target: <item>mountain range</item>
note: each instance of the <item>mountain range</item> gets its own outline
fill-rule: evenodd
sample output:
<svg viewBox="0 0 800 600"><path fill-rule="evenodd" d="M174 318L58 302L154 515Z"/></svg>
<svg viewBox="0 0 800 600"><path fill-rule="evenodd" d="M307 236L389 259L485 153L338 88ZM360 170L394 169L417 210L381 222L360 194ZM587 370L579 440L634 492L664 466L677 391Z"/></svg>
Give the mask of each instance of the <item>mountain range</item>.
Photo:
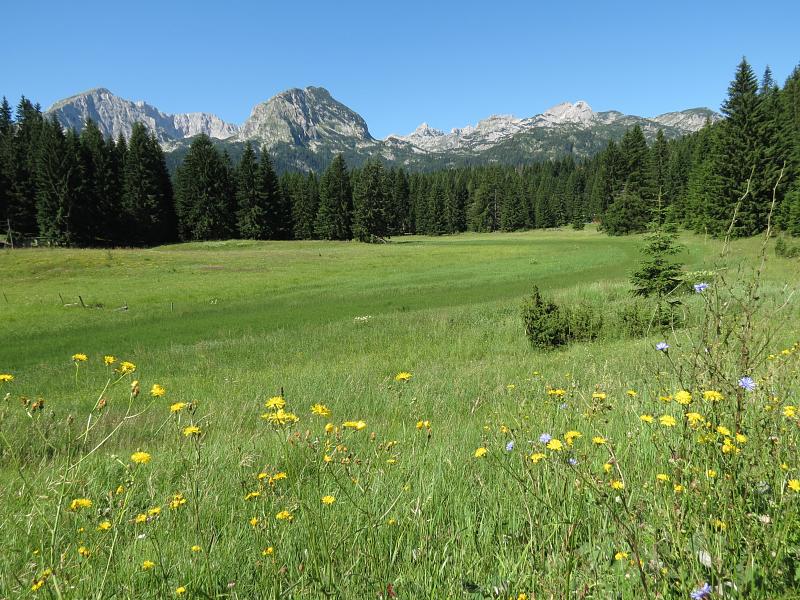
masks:
<svg viewBox="0 0 800 600"><path fill-rule="evenodd" d="M66 127L80 130L87 119L93 119L106 137L130 136L134 122L141 122L152 131L174 162L180 160L194 136L205 134L216 140L235 157L248 141L259 147L267 147L279 170L321 169L337 152L344 153L349 162L356 164L375 156L410 169L425 170L465 164L519 163L563 156L588 157L601 150L611 140L619 139L629 127L639 124L648 139L653 139L660 128L669 140L699 130L706 122L719 120L721 116L708 108L697 108L668 113L649 118L623 114L617 111L596 112L584 101L562 103L532 117L520 118L509 115L492 115L472 125L445 132L423 123L407 135L392 134L381 140L374 138L360 115L335 99L322 86L286 90L255 106L242 125L227 123L214 114L200 112L168 114L143 101L132 101L116 96L106 88L96 88L57 102L46 111L46 116L54 116Z"/></svg>

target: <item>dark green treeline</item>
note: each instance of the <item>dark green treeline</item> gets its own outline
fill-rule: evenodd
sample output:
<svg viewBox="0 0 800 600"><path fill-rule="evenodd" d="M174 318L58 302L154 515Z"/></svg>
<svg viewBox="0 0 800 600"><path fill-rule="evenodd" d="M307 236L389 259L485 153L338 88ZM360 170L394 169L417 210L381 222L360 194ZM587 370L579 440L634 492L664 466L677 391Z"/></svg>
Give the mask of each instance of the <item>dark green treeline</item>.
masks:
<svg viewBox="0 0 800 600"><path fill-rule="evenodd" d="M767 68L760 82L744 58L736 71L723 106L724 119L688 136L668 142L660 132L650 145L638 125L590 160L577 161L570 155L558 160L517 166L501 165L457 168L431 173L411 173L374 159L352 170L339 155L322 174L288 172L278 175L267 151L247 145L237 166L206 135L195 138L172 179L167 170L164 155L154 136L137 123L129 139L106 140L90 121L79 135L42 116L40 109L23 97L14 111L4 98L0 110L0 235L9 241L38 237L50 243L78 246L151 245L180 240L245 239L318 239L374 241L408 233L441 234L571 226L580 228L593 220L612 236L645 230L660 205L670 221L700 233L747 236L765 231L770 213L773 227L800 236L800 67L779 87Z"/></svg>

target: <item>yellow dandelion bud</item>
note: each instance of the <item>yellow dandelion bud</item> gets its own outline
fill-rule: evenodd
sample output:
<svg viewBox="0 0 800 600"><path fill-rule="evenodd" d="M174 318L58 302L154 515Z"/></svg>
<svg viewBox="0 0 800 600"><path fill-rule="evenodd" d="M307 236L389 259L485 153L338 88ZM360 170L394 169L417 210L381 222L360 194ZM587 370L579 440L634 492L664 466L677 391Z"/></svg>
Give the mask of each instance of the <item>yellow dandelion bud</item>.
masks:
<svg viewBox="0 0 800 600"><path fill-rule="evenodd" d="M192 553L198 553L202 551L202 550L201 546L197 545L193 545L190 549Z"/></svg>
<svg viewBox="0 0 800 600"><path fill-rule="evenodd" d="M612 471L613 467L614 466L610 463L606 463L603 465L603 469L606 474L610 473Z"/></svg>

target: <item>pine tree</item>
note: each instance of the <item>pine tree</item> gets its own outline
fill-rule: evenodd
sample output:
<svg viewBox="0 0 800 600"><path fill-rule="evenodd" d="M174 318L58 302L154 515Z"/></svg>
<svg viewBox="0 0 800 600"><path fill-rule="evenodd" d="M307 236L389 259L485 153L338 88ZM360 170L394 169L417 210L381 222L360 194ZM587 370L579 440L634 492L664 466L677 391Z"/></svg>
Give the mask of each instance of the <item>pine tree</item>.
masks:
<svg viewBox="0 0 800 600"><path fill-rule="evenodd" d="M320 204L315 226L316 233L321 239L340 240L348 240L352 238L352 213L353 209L352 192L349 174L342 154L338 154L334 159L324 173L320 182Z"/></svg>
<svg viewBox="0 0 800 600"><path fill-rule="evenodd" d="M121 211L124 224L123 236L120 241L125 244L150 246L164 243L176 239L176 219L172 188L163 153L155 137L149 134L143 124L135 122L128 145L124 147L123 187L121 205Z"/></svg>
<svg viewBox="0 0 800 600"><path fill-rule="evenodd" d="M121 237L121 224L118 218L121 195L121 173L113 142L107 142L94 122L89 119L80 134L80 157L83 180L80 202L75 206L74 230L74 240L81 245L110 245Z"/></svg>
<svg viewBox="0 0 800 600"><path fill-rule="evenodd" d="M239 237L246 239L269 239L269 226L264 198L260 191L259 164L251 144L247 142L236 171L237 228Z"/></svg>
<svg viewBox="0 0 800 600"><path fill-rule="evenodd" d="M0 239L4 238L8 228L8 209L12 184L12 171L11 164L13 137L13 121L11 108L5 96L0 104Z"/></svg>
<svg viewBox="0 0 800 600"><path fill-rule="evenodd" d="M36 213L37 183L36 171L39 154L39 140L44 123L40 110L23 96L17 106L15 120L14 134L10 149L9 166L11 185L7 206L7 219L11 230L18 236L31 236L36 235L38 228Z"/></svg>
<svg viewBox="0 0 800 600"><path fill-rule="evenodd" d="M297 194L293 200L292 207L293 211L294 235L295 239L311 239L315 237L314 227L317 213L319 209L319 187L317 178L313 172L309 172L306 176L300 179Z"/></svg>
<svg viewBox="0 0 800 600"><path fill-rule="evenodd" d="M50 121L44 123L41 129L38 150L36 175L37 181L36 213L39 235L51 243L62 245L68 245L74 242L82 242L75 236L75 209L79 200L82 178L79 154L79 140L73 130L66 134L54 116Z"/></svg>
<svg viewBox="0 0 800 600"><path fill-rule="evenodd" d="M389 215L389 230L391 235L397 235L412 232L412 214L409 184L407 176L403 169L397 169L392 179L391 196L391 209Z"/></svg>
<svg viewBox="0 0 800 600"><path fill-rule="evenodd" d="M287 213L285 203L278 178L273 166L272 159L265 146L262 150L258 172L258 192L265 211L266 219L267 235L269 239L289 239L291 231L291 213Z"/></svg>
<svg viewBox="0 0 800 600"><path fill-rule="evenodd" d="M384 167L378 158L367 162L356 178L353 188L353 236L360 241L369 242L382 239L388 235L387 214L388 199L386 195Z"/></svg>
<svg viewBox="0 0 800 600"><path fill-rule="evenodd" d="M233 204L231 196L230 173L227 163L207 135L201 135L194 139L182 164L176 172L176 182L175 195L179 234L182 240L213 240L229 238L233 233L231 208Z"/></svg>
<svg viewBox="0 0 800 600"><path fill-rule="evenodd" d="M621 235L645 231L651 216L641 196L637 193L629 190L626 186L621 193L617 195L605 213L602 225L603 229L610 235Z"/></svg>

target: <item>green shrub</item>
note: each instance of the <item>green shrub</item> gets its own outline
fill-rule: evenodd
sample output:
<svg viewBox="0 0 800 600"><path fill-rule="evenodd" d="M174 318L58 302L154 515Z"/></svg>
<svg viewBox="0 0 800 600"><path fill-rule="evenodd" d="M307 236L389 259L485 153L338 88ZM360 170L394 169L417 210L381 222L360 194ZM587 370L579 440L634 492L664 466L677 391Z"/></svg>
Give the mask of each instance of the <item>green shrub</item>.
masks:
<svg viewBox="0 0 800 600"><path fill-rule="evenodd" d="M569 332L570 330L567 315L554 303L542 298L537 286L534 286L532 295L524 301L522 311L526 334L532 345L541 348L554 348L567 343L570 338Z"/></svg>

